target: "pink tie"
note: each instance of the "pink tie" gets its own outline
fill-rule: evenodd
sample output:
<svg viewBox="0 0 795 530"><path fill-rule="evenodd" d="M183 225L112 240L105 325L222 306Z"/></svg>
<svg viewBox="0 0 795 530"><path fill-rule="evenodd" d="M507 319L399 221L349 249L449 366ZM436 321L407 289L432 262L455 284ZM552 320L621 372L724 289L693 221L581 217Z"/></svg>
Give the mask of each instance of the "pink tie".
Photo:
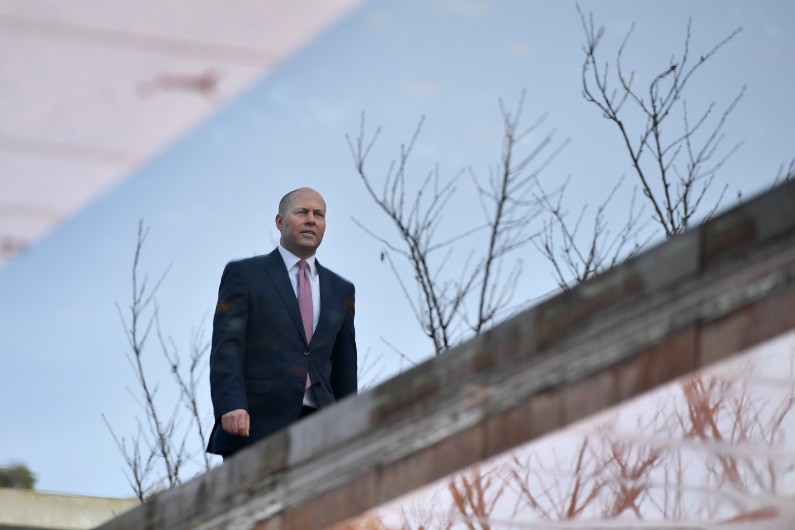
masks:
<svg viewBox="0 0 795 530"><path fill-rule="evenodd" d="M311 285L308 275L309 271L307 262L301 259L298 263L299 270L297 275L298 293L298 299L300 311L308 344L310 342L313 334L313 306ZM306 386L307 390L311 385L311 380L307 372Z"/></svg>

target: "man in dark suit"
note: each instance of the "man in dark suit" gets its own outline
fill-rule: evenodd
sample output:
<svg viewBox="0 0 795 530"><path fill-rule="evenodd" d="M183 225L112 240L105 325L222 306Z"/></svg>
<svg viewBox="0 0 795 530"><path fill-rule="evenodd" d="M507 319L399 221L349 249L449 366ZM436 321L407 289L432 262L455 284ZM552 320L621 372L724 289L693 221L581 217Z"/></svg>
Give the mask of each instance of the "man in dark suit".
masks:
<svg viewBox="0 0 795 530"><path fill-rule="evenodd" d="M322 240L326 224L326 206L322 197L311 188L299 188L282 197L275 220L281 234L279 246L270 254L228 263L222 275L213 326L212 347L210 357L210 381L215 420L207 450L225 457L313 412L357 391L357 357L354 326L354 285L321 265L315 258L315 253Z"/></svg>

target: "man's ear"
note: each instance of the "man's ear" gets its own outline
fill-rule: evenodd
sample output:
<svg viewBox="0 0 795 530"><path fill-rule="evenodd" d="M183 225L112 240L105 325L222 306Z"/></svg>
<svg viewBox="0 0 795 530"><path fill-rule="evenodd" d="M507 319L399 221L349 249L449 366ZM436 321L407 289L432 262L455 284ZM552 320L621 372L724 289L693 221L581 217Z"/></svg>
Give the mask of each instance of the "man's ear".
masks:
<svg viewBox="0 0 795 530"><path fill-rule="evenodd" d="M282 227L282 217L280 214L276 214L275 219L275 223L278 230L281 231Z"/></svg>

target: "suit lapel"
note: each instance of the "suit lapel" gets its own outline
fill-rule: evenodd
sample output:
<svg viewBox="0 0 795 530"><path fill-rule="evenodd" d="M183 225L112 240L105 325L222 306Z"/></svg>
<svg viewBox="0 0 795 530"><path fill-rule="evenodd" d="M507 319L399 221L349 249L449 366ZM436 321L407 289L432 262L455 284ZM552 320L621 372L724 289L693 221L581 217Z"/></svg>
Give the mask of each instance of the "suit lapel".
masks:
<svg viewBox="0 0 795 530"><path fill-rule="evenodd" d="M265 264L266 271L270 277L278 294L282 299L299 333L305 344L307 343L297 298L293 289L284 261L281 256L277 248L267 256ZM321 290L323 283L321 280Z"/></svg>

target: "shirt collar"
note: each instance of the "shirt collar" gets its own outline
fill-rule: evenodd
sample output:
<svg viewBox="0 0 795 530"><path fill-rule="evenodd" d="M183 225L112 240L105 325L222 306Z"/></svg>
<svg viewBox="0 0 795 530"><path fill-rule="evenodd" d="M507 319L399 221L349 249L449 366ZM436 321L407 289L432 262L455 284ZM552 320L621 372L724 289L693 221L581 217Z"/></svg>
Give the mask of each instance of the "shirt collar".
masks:
<svg viewBox="0 0 795 530"><path fill-rule="evenodd" d="M290 252L279 244L277 247L288 271L291 271L301 259ZM317 275L317 270L315 260L315 255L305 259L309 267L311 276L313 277Z"/></svg>

